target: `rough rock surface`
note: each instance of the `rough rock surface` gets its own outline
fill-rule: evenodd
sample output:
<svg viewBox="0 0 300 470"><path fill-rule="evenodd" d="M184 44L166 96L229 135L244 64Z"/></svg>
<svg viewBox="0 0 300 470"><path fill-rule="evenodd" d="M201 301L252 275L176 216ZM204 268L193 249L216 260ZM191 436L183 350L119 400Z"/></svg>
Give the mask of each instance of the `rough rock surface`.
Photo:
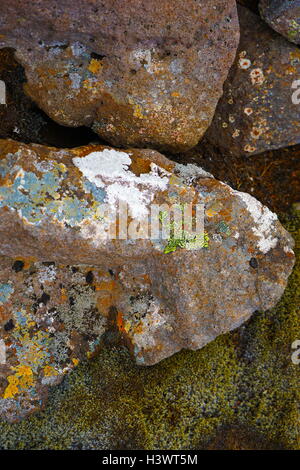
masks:
<svg viewBox="0 0 300 470"><path fill-rule="evenodd" d="M2 271L2 347L4 366L2 413L16 418L14 394L28 402L28 394L33 393L33 403L20 412L20 416L35 409L49 381L45 377L45 368L54 384L79 360L99 343L106 329L117 328L139 364L153 364L183 348L199 349L219 335L240 325L256 310L271 308L279 299L283 292L294 262L293 241L272 212L248 194L233 190L196 166L176 164L155 151L137 150L118 151L107 147L93 145L70 150L64 150L1 140L0 145L0 217L1 254L18 260L17 265L7 261ZM138 227L145 232L151 203L181 206L190 202L205 206L204 232L191 234L186 227L180 239L173 237L152 239L132 238ZM120 219L118 227L130 231L131 238L110 239L106 236L113 226L111 215L119 203L127 203L129 210L128 220ZM19 269L22 259L49 263L47 265L35 264L29 273ZM73 274L61 264L95 266ZM103 203L107 204L109 212L102 212ZM8 270L12 265L16 273L13 277Z"/></svg>
<svg viewBox="0 0 300 470"><path fill-rule="evenodd" d="M252 155L266 150L279 148L300 143L300 137L299 104L293 103L292 98L297 92L295 85L300 75L300 52L298 47L294 46L272 30L257 16L245 8L238 7L241 29L241 39L236 59L231 69L224 87L224 93L218 105L212 124L206 134L209 141L233 154L243 154Z"/></svg>
<svg viewBox="0 0 300 470"><path fill-rule="evenodd" d="M261 15L268 24L276 31L285 37L290 41L300 45L300 0L260 0L259 8Z"/></svg>
<svg viewBox="0 0 300 470"><path fill-rule="evenodd" d="M5 104L0 102L0 134L1 138L11 138L26 143L32 142L60 147L74 147L82 145L98 140L98 136L92 132L89 128L84 127L78 128L72 128L61 126L53 121L41 110L37 106L24 92L23 86L26 81L24 69L14 58L14 50L11 48L0 49L0 79L5 85Z"/></svg>
<svg viewBox="0 0 300 470"><path fill-rule="evenodd" d="M114 145L131 146L147 146L178 151L194 146L209 126L222 91L222 86L235 56L239 35L235 0L215 0L204 4L199 0L176 1L176 8L167 0L131 0L126 2L93 0L59 2L55 0L31 1L4 0L0 5L0 45L16 48L18 59L25 68L27 79L26 91L51 118L61 124L71 126L90 125L102 137Z"/></svg>
<svg viewBox="0 0 300 470"><path fill-rule="evenodd" d="M60 383L65 374L74 368L83 358L91 356L100 344L100 340L106 328L107 320L104 307L99 313L97 306L107 302L109 293L103 289L98 293L95 284L109 285L111 277L108 273L92 272L88 268L68 267L58 267L53 263L35 263L30 259L21 258L13 260L1 256L0 287L0 327L1 331L0 348L0 417L10 421L18 420L30 414L43 406L47 397L48 387Z"/></svg>
<svg viewBox="0 0 300 470"><path fill-rule="evenodd" d="M288 287L278 305L271 310L254 314L250 320L232 332L221 336L197 352L183 351L149 368L137 367L122 346L104 347L93 360L83 361L65 379L62 384L52 388L45 410L19 423L0 422L0 449L22 450L27 449L100 449L104 450L149 449L187 450L200 449L258 449L299 449L299 403L300 399L299 380L299 365L292 363L291 356L296 352L290 345L299 337L300 319L299 285L300 277L300 212L291 211L281 219L296 241L298 263L289 279ZM254 179L255 190L261 187L261 181L258 174Z"/></svg>

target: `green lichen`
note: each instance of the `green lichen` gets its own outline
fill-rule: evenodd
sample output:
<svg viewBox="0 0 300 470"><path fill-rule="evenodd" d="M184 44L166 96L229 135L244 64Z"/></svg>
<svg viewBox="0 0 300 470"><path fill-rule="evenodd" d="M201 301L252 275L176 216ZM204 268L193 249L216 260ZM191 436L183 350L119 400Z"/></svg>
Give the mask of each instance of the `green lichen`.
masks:
<svg viewBox="0 0 300 470"><path fill-rule="evenodd" d="M295 211L282 220L297 241L298 264L290 278L285 294L277 306L270 311L255 314L246 324L233 332L221 336L198 352L183 351L152 367L138 367L131 360L127 351L120 346L103 349L93 361L81 364L58 388L51 390L49 403L44 411L18 424L0 424L0 447L7 449L167 449L220 448L278 448L299 449L299 365L294 365L291 360L291 344L300 335L299 302L299 278L300 218Z"/></svg>
<svg viewBox="0 0 300 470"><path fill-rule="evenodd" d="M291 40L295 39L300 33L300 24L295 20L291 20L289 24L290 28L288 31L288 35L290 39Z"/></svg>
<svg viewBox="0 0 300 470"><path fill-rule="evenodd" d="M169 215L167 211L159 211L159 219L162 224L165 228L169 230L170 234L170 238L168 240L163 252L166 254L174 252L178 249L181 248L189 250L197 250L203 248L208 248L209 244L209 235L205 232L197 234L192 234L185 230L182 230L182 228L179 224L174 221L167 223L166 220ZM184 204L178 204L181 211L184 212ZM176 229L181 233L180 237L176 236Z"/></svg>

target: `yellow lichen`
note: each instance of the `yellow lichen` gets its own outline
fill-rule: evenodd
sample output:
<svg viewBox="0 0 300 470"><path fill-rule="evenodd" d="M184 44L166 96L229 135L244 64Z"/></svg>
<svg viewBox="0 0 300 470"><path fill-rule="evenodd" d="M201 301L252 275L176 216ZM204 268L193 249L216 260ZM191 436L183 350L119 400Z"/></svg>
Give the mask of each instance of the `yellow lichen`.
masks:
<svg viewBox="0 0 300 470"><path fill-rule="evenodd" d="M5 399L12 398L18 393L19 393L18 385L19 383L19 378L14 375L7 377L8 383L9 383L6 389L5 390L3 398Z"/></svg>
<svg viewBox="0 0 300 470"><path fill-rule="evenodd" d="M46 365L43 370L44 373L44 377L50 377L58 375L58 374L57 370L53 367L48 365Z"/></svg>
<svg viewBox="0 0 300 470"><path fill-rule="evenodd" d="M145 117L142 112L142 107L139 105L135 105L134 108L134 117L136 117L142 119Z"/></svg>
<svg viewBox="0 0 300 470"><path fill-rule="evenodd" d="M15 371L16 369L16 375L17 377L28 376L32 376L33 374L32 369L28 366L24 365L20 365L14 368Z"/></svg>
<svg viewBox="0 0 300 470"><path fill-rule="evenodd" d="M101 70L102 66L101 62L100 61L96 59L92 59L90 63L89 62L88 70L92 73L96 74L97 73Z"/></svg>

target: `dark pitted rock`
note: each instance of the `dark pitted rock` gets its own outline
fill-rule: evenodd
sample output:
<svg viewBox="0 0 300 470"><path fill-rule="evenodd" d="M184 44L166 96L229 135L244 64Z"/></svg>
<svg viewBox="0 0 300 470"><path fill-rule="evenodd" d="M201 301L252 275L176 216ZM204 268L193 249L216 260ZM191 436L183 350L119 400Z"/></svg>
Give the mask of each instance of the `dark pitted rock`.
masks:
<svg viewBox="0 0 300 470"><path fill-rule="evenodd" d="M174 163L155 151L131 149L122 151L95 145L66 150L1 140L0 145L0 220L1 254L19 260L13 264L14 276L3 268L2 351L11 351L9 369L4 370L7 377L3 383L4 400L9 398L7 389L19 393L19 369L31 375L27 368L37 360L37 373L40 378L46 365L60 371L69 370L71 364L92 348L95 340L99 342L105 330L112 327L118 330L139 364L152 365L182 349L199 349L221 334L237 327L247 320L255 310L270 309L281 297L294 262L293 240L271 211L248 194L235 191L198 167ZM204 226L195 235L186 226L179 239L171 232L167 240L161 236L144 238L153 204L159 204L158 219L165 224L165 208L173 204L182 209L184 204L203 205L205 215ZM44 342L44 332L62 340L52 347L53 355L46 359L29 355L26 364L17 362L16 349L9 338L17 332L21 340L26 339L25 347L31 348L37 334ZM27 281L20 277L19 287L14 287L14 277L22 276L22 256L37 262L56 262L59 273L51 266L33 268L32 272L40 281ZM111 216L121 203L128 206L129 219L119 218L118 228L130 234L111 239L116 227ZM79 272L77 282L63 265L87 265L85 280ZM69 349L59 365L56 360L56 346L64 349L67 342ZM3 401L2 406L13 406L13 402ZM94 315L95 321L91 328L89 323ZM11 328L18 321L19 329ZM87 336L81 337L86 328Z"/></svg>
<svg viewBox="0 0 300 470"><path fill-rule="evenodd" d="M259 17L243 7L238 7L241 29L241 39L237 56L224 87L224 93L218 105L212 124L206 134L209 141L222 148L228 153L237 155L242 154L253 155L267 150L280 148L300 143L300 122L299 118L300 106L297 99L293 100L293 95L297 94L296 83L300 76L300 53L299 48L291 44L268 27Z"/></svg>
<svg viewBox="0 0 300 470"><path fill-rule="evenodd" d="M285 37L290 41L300 45L300 0L260 0L259 7L261 16L273 29Z"/></svg>
<svg viewBox="0 0 300 470"><path fill-rule="evenodd" d="M132 0L125 2L106 0L85 0L80 2L47 0L41 2L6 0L0 3L0 45L14 47L17 52L16 57L25 68L27 79L26 92L54 121L67 126L89 125L102 137L113 144L120 146L151 147L178 151L195 146L211 122L217 102L222 94L222 87L234 58L239 38L239 30L235 0L217 0L205 3L193 0L176 1L176 7L167 0Z"/></svg>

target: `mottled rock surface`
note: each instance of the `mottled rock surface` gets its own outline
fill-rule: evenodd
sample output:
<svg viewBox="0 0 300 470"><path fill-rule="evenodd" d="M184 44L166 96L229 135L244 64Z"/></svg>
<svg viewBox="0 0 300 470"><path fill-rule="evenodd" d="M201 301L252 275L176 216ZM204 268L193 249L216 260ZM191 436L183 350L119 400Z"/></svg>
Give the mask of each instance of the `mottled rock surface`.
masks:
<svg viewBox="0 0 300 470"><path fill-rule="evenodd" d="M261 16L273 29L285 37L290 41L300 45L300 0L260 0L259 7Z"/></svg>
<svg viewBox="0 0 300 470"><path fill-rule="evenodd" d="M24 69L14 58L14 50L11 48L0 49L0 79L5 85L5 103L0 103L0 134L1 138L11 138L26 143L35 143L51 145L62 147L74 147L98 140L98 136L89 129L85 127L77 128L72 128L61 126L50 119L24 92L23 86L26 81Z"/></svg>
<svg viewBox="0 0 300 470"><path fill-rule="evenodd" d="M258 312L246 323L232 332L222 335L199 351L183 351L149 368L139 367L131 360L127 351L121 346L105 347L90 361L84 361L56 387L52 387L46 409L27 420L12 424L0 421L0 449L79 449L119 450L134 449L160 450L227 449L299 449L299 365L292 363L291 356L295 352L290 345L298 338L300 323L299 307L300 253L300 213L293 211L281 219L296 241L298 263L291 276L283 297L276 307L266 312ZM262 184L258 174L254 179L255 195ZM242 185L244 191L248 185Z"/></svg>
<svg viewBox="0 0 300 470"><path fill-rule="evenodd" d="M100 343L106 330L114 329L118 331L139 364L153 364L183 348L198 349L221 334L243 324L255 310L271 308L279 299L283 292L294 262L293 241L272 212L248 194L235 191L196 166L176 164L155 151L134 149L125 151L94 145L66 150L1 140L0 145L0 220L1 254L21 261L25 257L33 262L54 262L58 265L34 265L29 273L18 269L23 264L14 264L16 282L6 266L2 271L3 302L2 347L4 353L11 345L11 354L2 384L3 400L9 400L9 390L18 395L29 382L29 392L25 394L25 404L31 391L43 402L45 369L53 372L55 382L61 380L63 373ZM165 205L203 204L205 216L203 232L191 234L187 227L178 239L171 231L169 238L142 238L141 226L147 232L146 223L154 203L160 205L159 217L165 213ZM128 220L119 220L119 229L127 230L130 237L107 238L113 226L111 215L120 202L128 205ZM64 266L76 264L95 267L77 273ZM24 357L23 349L33 346L41 355ZM4 401L1 407L9 406L8 413L14 417L14 402ZM102 211L103 203L107 204L109 212ZM60 347L66 352L59 360ZM24 293L20 286L28 286Z"/></svg>
<svg viewBox="0 0 300 470"><path fill-rule="evenodd" d="M13 260L1 257L0 286L0 417L9 421L16 421L43 407L47 397L48 388L61 382L62 378L84 358L92 356L99 345L102 336L107 326L107 319L103 307L100 314L97 308L103 300L107 302L109 293L105 291L105 285L112 281L109 273L92 272L87 268L57 266L53 263L35 263L30 259L19 258ZM102 283L102 292L97 292L95 285Z"/></svg>
<svg viewBox="0 0 300 470"><path fill-rule="evenodd" d="M222 86L235 55L239 37L239 30L235 2L231 0L217 0L205 3L192 0L176 1L176 8L167 0L131 0L125 3L114 0L97 1L87 0L76 2L69 0L62 2L47 0L41 2L6 0L0 4L0 45L16 48L18 59L25 68L27 78L26 91L51 118L61 124L71 126L89 125L102 137L114 145L148 147L178 151L195 146L210 124L217 103L222 93Z"/></svg>
<svg viewBox="0 0 300 470"><path fill-rule="evenodd" d="M245 8L238 7L241 29L241 39L236 59L231 69L224 87L224 93L218 105L212 124L206 134L209 141L233 154L243 154L252 155L266 150L279 148L300 143L300 122L299 118L300 106L293 98L297 92L296 83L300 75L300 53L299 48L293 45L272 30L257 16Z"/></svg>

